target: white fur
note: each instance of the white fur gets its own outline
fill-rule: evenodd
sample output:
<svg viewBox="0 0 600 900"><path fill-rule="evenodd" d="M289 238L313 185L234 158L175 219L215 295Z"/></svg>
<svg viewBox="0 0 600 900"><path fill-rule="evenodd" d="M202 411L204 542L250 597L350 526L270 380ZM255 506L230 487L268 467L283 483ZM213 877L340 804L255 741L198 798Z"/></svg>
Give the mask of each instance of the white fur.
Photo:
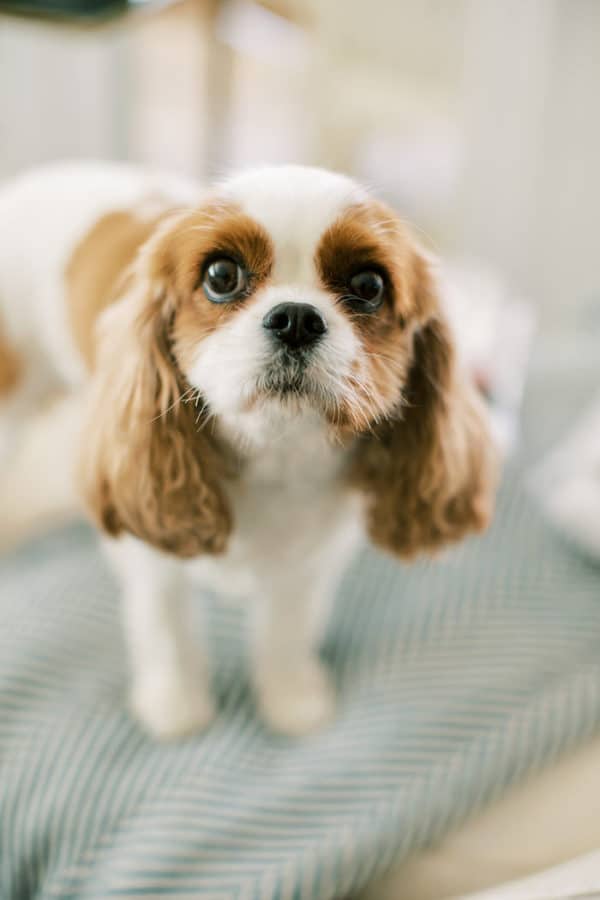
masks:
<svg viewBox="0 0 600 900"><path fill-rule="evenodd" d="M4 463L0 462L0 549L12 548L33 534L72 520L79 512L80 505L73 476L75 461L75 448L78 440L81 417L81 396L77 393L59 397L43 408L21 418L18 440L12 428L10 446L15 452L7 453ZM0 413L0 425L12 423L13 419Z"/></svg>
<svg viewBox="0 0 600 900"><path fill-rule="evenodd" d="M107 542L109 554L123 585L125 629L133 673L132 707L152 734L166 739L204 727L212 716L205 661L192 645L184 617L184 581L193 576L225 593L238 594L252 600L254 679L263 716L274 729L291 734L304 733L324 724L333 711L333 689L316 653L336 584L360 536L358 501L341 490L340 475L346 460L344 450L328 442L324 420L308 407L294 416L275 400L247 411L245 402L256 384L271 350L261 322L266 312L280 301L308 302L319 308L329 327L308 373L326 390L342 398L343 380L357 356L357 340L348 322L318 285L313 259L319 237L346 205L364 199L364 193L351 180L318 170L289 167L261 170L231 179L220 190L266 227L275 246L274 278L260 296L203 343L187 378L199 388L230 438L242 447L247 461L241 481L231 492L235 529L226 556L180 563L130 537ZM20 179L0 192L0 318L29 362L41 392L50 378L77 394L84 380L83 367L69 334L64 305L63 269L75 246L99 216L113 209L147 206L159 194L170 205L197 200L199 188L126 167L79 165L46 169ZM75 429L57 429L55 424L46 431L55 457L71 456ZM43 451L38 451L35 465L43 466ZM38 433L37 447L47 446Z"/></svg>
<svg viewBox="0 0 600 900"><path fill-rule="evenodd" d="M64 299L64 274L67 263L75 248L98 218L113 210L139 208L144 215L148 201L163 197L168 205L197 202L200 192L196 185L165 175L118 164L77 163L50 166L35 170L9 183L0 190L0 318L19 347L26 348L29 361L34 347L40 356L36 364L61 382L72 386L80 383L83 377L83 367L72 341L67 323Z"/></svg>
<svg viewBox="0 0 600 900"><path fill-rule="evenodd" d="M235 200L245 212L265 228L274 244L275 252L274 278L278 281L285 282L310 283L314 278L314 252L320 237L346 207L365 200L367 195L362 187L348 177L317 168L289 165L279 167L250 170L230 179L222 188L223 194Z"/></svg>
<svg viewBox="0 0 600 900"><path fill-rule="evenodd" d="M263 318L268 311L282 302L310 303L320 311L327 324L328 331L314 352L312 360L306 372L322 388L340 401L344 399L344 381L351 373L351 364L357 360L358 342L347 319L335 306L325 292L316 286L315 275L306 284L292 283L275 284L262 291L248 307L242 310L226 324L203 341L195 363L187 373L190 383L200 389L213 413L222 417L238 435L240 439L260 440L263 433L262 417L244 415L243 410L260 380L271 351L270 341L262 325ZM281 419L281 410L278 406L276 418Z"/></svg>
<svg viewBox="0 0 600 900"><path fill-rule="evenodd" d="M123 622L132 673L131 708L144 725L157 739L178 737L204 728L213 717L213 709L203 657L193 645L185 610L187 586L182 565L176 560L161 554L131 536L125 536L118 540L107 540L105 544L108 555L120 577L123 595Z"/></svg>

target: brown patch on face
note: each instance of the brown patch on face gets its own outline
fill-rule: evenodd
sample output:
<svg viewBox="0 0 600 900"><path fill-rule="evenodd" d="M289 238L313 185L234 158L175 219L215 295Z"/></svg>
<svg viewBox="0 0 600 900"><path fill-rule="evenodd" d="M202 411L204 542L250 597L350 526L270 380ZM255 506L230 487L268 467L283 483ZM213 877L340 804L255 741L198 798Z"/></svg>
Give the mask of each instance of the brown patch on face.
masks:
<svg viewBox="0 0 600 900"><path fill-rule="evenodd" d="M269 236L260 225L232 205L214 204L187 216L178 223L154 256L151 277L166 280L171 286L177 301L171 334L174 352L182 371L187 371L195 360L199 343L217 329L251 299L252 295L268 278L273 264L273 247ZM241 264L248 274L248 288L242 299L219 303L211 302L205 295L202 285L203 274L208 264L219 257L228 257Z"/></svg>
<svg viewBox="0 0 600 900"><path fill-rule="evenodd" d="M0 324L0 398L11 394L19 384L21 380L23 372L23 363L20 355L10 342L3 330L1 321Z"/></svg>
<svg viewBox="0 0 600 900"><path fill-rule="evenodd" d="M386 283L386 299L379 312L379 318L389 325L394 324L404 325L412 319L423 321L435 310L435 298L430 296L421 276L420 259L415 253L415 242L409 230L392 210L376 200L349 207L327 230L322 237L316 252L316 267L323 284L339 297L350 293L349 283L352 276L365 269L374 269L384 276Z"/></svg>
<svg viewBox="0 0 600 900"><path fill-rule="evenodd" d="M98 317L117 297L124 274L131 265L139 249L153 232L159 220L155 218L146 222L127 209L111 212L100 218L79 244L72 255L65 271L67 309L72 332L76 345L88 367L93 369L96 353L96 337L95 328Z"/></svg>
<svg viewBox="0 0 600 900"><path fill-rule="evenodd" d="M375 201L348 208L324 234L316 251L315 264L322 283L333 295L339 307L348 318L362 346L350 382L350 400L342 406L343 419L356 431L365 431L398 407L411 360L414 329L428 316L432 303L422 287L425 281L416 270L421 263L414 251L414 244L407 230L392 212ZM346 301L352 292L350 282L353 276L365 270L373 270L383 278L385 287L384 299L379 308L373 311L364 310Z"/></svg>
<svg viewBox="0 0 600 900"><path fill-rule="evenodd" d="M215 421L199 415L197 392L192 391L184 373L196 354L199 342L245 301L214 305L205 296L200 284L207 260L223 254L243 261L250 273L251 291L267 277L271 264L270 242L260 227L234 208L215 205L166 221L142 250L131 272L131 283L103 321L80 462L82 485L89 507L97 522L113 536L126 530L166 552L185 558L224 551L233 523L222 480L233 476L237 461L219 440Z"/></svg>

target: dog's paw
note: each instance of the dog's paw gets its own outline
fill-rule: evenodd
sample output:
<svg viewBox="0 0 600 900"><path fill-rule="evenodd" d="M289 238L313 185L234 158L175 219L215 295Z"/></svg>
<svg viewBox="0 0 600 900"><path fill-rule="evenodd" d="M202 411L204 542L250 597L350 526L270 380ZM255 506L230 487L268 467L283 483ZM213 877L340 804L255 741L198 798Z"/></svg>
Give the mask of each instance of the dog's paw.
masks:
<svg viewBox="0 0 600 900"><path fill-rule="evenodd" d="M273 731L290 736L302 736L321 729L332 720L335 709L335 693L329 674L324 666L317 659L307 659L295 667L288 668L261 666L261 671L257 675L256 684L259 706L263 719Z"/></svg>
<svg viewBox="0 0 600 900"><path fill-rule="evenodd" d="M203 684L202 679L196 680L158 671L137 679L133 685L130 697L130 704L133 714L148 733L159 741L170 741L204 731L214 718L215 710L207 686Z"/></svg>

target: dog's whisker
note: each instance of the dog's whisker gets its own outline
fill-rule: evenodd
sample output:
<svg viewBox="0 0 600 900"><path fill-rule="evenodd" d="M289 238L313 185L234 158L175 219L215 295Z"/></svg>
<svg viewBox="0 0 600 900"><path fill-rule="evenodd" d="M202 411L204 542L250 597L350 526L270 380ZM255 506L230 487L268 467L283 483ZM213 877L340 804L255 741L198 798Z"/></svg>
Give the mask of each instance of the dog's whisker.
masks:
<svg viewBox="0 0 600 900"><path fill-rule="evenodd" d="M194 393L197 390L194 388L190 388L174 399L171 404L160 412L153 418L149 421L152 423L167 415L171 411L182 402L186 402L190 395Z"/></svg>

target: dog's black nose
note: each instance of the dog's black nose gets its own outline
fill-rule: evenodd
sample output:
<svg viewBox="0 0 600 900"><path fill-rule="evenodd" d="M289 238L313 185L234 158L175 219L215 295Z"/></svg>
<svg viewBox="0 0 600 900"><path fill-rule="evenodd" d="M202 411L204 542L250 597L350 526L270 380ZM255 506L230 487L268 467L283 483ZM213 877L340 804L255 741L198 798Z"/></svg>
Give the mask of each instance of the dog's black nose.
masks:
<svg viewBox="0 0 600 900"><path fill-rule="evenodd" d="M292 348L297 348L306 346L318 340L327 330L326 322L319 311L314 306L307 304L290 302L280 304L271 309L263 319L263 326L273 334L281 342Z"/></svg>

